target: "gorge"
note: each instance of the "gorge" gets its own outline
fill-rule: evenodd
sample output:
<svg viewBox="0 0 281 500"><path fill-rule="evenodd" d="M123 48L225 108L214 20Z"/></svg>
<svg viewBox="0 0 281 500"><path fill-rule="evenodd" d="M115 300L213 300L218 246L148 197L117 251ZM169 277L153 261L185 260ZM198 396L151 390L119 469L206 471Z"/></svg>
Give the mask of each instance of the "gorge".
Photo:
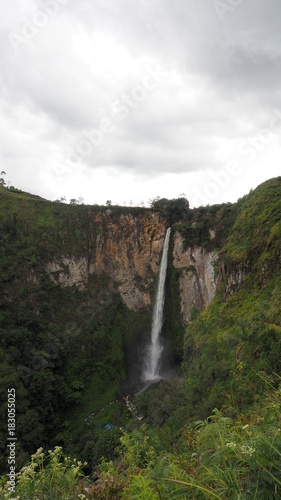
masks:
<svg viewBox="0 0 281 500"><path fill-rule="evenodd" d="M152 208L80 206L47 201L25 193L0 187L0 225L1 247L0 260L1 395L5 402L6 386L15 387L17 395L18 443L19 466L24 464L37 447L60 444L72 455L77 455L95 468L102 454L113 458L121 435L120 427L134 428L134 422L129 422L123 397L132 397L143 376L143 356L153 333L155 350L144 378L156 381L136 401L146 422L154 428L164 428L174 442L187 422L205 418L231 394L237 411L253 402L255 388L257 399L262 391L252 372L281 373L279 350L280 338L278 328L281 324L279 301L280 294L281 236L281 186L279 177L267 182L236 203L191 209L181 200L165 200ZM160 352L164 365L167 360L175 367L174 376L165 381L158 381L163 375L158 360ZM0 449L5 452L5 405L1 409ZM159 274L162 279L158 313L153 316L153 306ZM164 291L165 305L163 326L161 320ZM105 425L114 426L109 436ZM161 272L161 257L165 265ZM162 326L161 343L158 336Z"/></svg>

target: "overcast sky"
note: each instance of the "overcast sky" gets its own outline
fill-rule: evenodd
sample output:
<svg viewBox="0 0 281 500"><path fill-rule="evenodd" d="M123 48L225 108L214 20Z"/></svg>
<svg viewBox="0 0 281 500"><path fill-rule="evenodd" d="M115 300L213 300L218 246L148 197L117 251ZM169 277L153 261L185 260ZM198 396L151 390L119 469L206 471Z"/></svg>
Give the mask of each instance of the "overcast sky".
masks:
<svg viewBox="0 0 281 500"><path fill-rule="evenodd" d="M236 200L265 180L280 175L281 155L281 21L280 0L14 0L10 2L1 0L0 135L1 170L6 172L6 179L14 186L53 200L65 195L66 199L83 197L86 203L105 203L108 199L114 203L139 204L157 196L173 198L185 193L192 206Z"/></svg>

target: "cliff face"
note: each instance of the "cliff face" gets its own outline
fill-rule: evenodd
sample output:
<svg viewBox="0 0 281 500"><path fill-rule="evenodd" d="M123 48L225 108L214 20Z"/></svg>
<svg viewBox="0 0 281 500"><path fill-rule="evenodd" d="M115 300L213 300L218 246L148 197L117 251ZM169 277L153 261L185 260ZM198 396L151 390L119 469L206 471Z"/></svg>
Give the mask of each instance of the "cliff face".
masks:
<svg viewBox="0 0 281 500"><path fill-rule="evenodd" d="M215 268L218 257L217 251L207 251L199 247L190 247L184 250L184 243L182 235L177 231L174 236L173 257L173 264L175 268L180 270L179 282L181 299L181 310L183 321L188 324L190 317L193 304L201 311L207 307L213 299L215 295L217 286L217 280Z"/></svg>
<svg viewBox="0 0 281 500"><path fill-rule="evenodd" d="M159 270L166 229L165 221L158 213L149 212L135 216L131 214L121 214L117 217L113 217L110 209L104 212L94 213L89 212L89 234L87 255L79 257L63 256L47 264L46 269L53 281L59 283L64 287L76 285L82 290L86 289L88 283L95 275L107 277L111 286L118 290L126 306L131 310L139 312L143 309L149 309L153 299L152 295L154 279ZM176 230L171 241L174 268L180 270L179 285L181 300L181 311L183 323L188 323L193 304L201 311L211 302L215 295L217 283L214 266L218 256L216 251L209 252L199 247L192 247L185 249L182 235Z"/></svg>
<svg viewBox="0 0 281 500"><path fill-rule="evenodd" d="M178 272L178 285L180 296L180 308L182 324L187 324L190 320L193 305L201 312L211 303L219 286L224 284L224 299L226 300L244 285L253 268L259 275L259 286L265 285L280 260L280 248L278 244L279 226L278 213L280 178L259 187L254 195L250 195L236 207L228 205L209 213L207 209L194 214L186 223L173 226L174 233L170 243L172 258L172 264ZM58 282L65 286L77 285L81 290L86 290L89 282L93 283L95 276L106 276L108 290L118 290L126 306L133 311L151 310L155 280L159 268L165 234L168 223L166 218L156 211L145 210L136 214L122 211L117 214L112 209L96 211L88 211L87 227L88 235L84 255L70 255L64 254L48 263L46 269L53 281ZM274 205L270 220L267 211L262 210L265 198L268 206ZM262 215L264 223L260 225L259 220ZM257 212L257 216L254 220L251 214ZM200 238L202 234L205 240L200 243ZM255 241L255 252L251 241ZM266 241L267 251L263 250Z"/></svg>
<svg viewBox="0 0 281 500"><path fill-rule="evenodd" d="M247 274L250 272L251 268L250 262L244 262L239 264L232 264L230 269L228 270L225 269L225 265L223 259L220 259L220 262L218 276L218 285L225 283L225 291L224 298L226 299L238 290L244 284Z"/></svg>
<svg viewBox="0 0 281 500"><path fill-rule="evenodd" d="M53 281L58 282L64 287L75 284L82 290L86 288L87 284L95 275L108 277L109 286L118 290L126 306L130 309L136 311L149 308L151 304L151 292L155 274L159 271L161 255L165 234L165 222L158 213L149 212L135 216L131 214L122 214L113 217L110 209L104 212L95 213L89 212L89 232L87 256L69 258L65 256L48 263L46 269Z"/></svg>

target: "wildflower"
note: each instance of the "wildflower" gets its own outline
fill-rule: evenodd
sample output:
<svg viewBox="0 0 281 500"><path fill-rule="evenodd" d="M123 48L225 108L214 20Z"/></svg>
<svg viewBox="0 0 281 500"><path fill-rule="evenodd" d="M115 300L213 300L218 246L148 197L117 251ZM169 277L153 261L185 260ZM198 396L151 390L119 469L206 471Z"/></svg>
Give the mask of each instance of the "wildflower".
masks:
<svg viewBox="0 0 281 500"><path fill-rule="evenodd" d="M37 453L32 454L31 457L32 461L34 461L44 457L44 455L43 448L41 447L35 452Z"/></svg>
<svg viewBox="0 0 281 500"><path fill-rule="evenodd" d="M228 442L230 443L226 443L226 447L230 448L231 450L235 450L235 449L237 446L237 444L232 442Z"/></svg>
<svg viewBox="0 0 281 500"><path fill-rule="evenodd" d="M252 456L255 453L255 449L251 447L248 445L242 445L241 448L241 453L243 454Z"/></svg>

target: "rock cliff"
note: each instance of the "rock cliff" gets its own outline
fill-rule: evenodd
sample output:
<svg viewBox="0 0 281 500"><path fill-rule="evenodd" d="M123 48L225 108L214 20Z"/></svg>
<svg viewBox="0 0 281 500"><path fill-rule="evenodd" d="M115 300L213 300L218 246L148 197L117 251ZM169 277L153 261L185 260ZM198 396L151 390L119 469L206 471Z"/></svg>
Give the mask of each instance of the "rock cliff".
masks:
<svg viewBox="0 0 281 500"><path fill-rule="evenodd" d="M88 212L89 228L87 256L63 256L47 264L46 269L54 282L58 282L64 287L75 285L81 290L85 290L90 279L103 275L107 277L110 283L110 287L118 290L125 304L130 310L137 311L150 308L153 298L152 294L155 277L159 270L161 256L167 224L165 220L159 213L150 211L138 215L124 214L115 215L109 210L96 213ZM181 311L183 324L189 321L193 304L201 311L211 302L215 295L217 282L214 266L218 257L215 251L208 252L199 247L195 247L184 249L183 236L176 230L171 241L173 260L173 266L180 271L179 285L181 300Z"/></svg>
<svg viewBox="0 0 281 500"><path fill-rule="evenodd" d="M179 284L180 288L181 304L181 310L183 321L188 324L190 317L193 304L201 311L207 307L213 299L215 295L217 286L217 279L215 269L218 257L217 251L207 251L199 247L190 247L184 250L184 243L182 235L177 231L174 236L173 255L173 264L175 268L180 270Z"/></svg>
<svg viewBox="0 0 281 500"><path fill-rule="evenodd" d="M104 275L109 279L110 285L119 291L124 302L129 309L136 311L149 308L152 300L151 295L155 275L159 270L161 255L165 234L165 220L157 213L148 211L138 215L127 214L113 215L110 209L96 213L88 212L89 224L88 255L71 258L64 256L49 263L46 268L53 281L58 282L64 287L76 285L82 290L86 288L88 281L96 275Z"/></svg>

